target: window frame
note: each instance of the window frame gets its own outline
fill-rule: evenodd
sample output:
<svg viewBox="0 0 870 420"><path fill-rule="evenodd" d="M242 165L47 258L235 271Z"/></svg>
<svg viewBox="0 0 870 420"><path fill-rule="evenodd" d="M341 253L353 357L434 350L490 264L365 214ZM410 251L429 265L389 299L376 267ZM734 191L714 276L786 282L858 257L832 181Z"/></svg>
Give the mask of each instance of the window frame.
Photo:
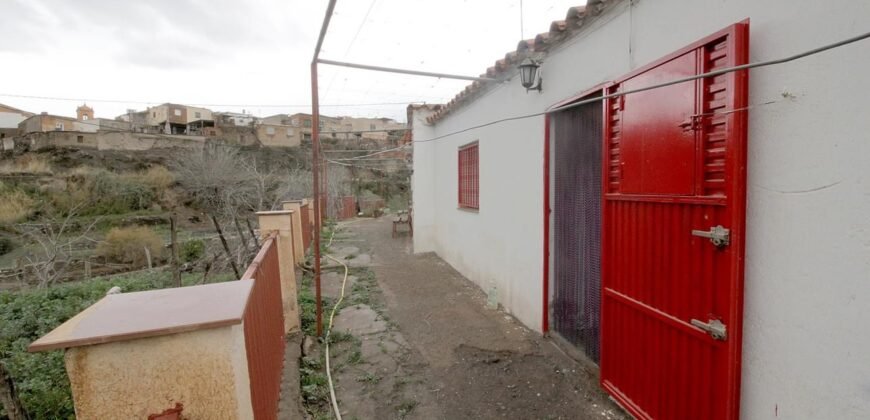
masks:
<svg viewBox="0 0 870 420"><path fill-rule="evenodd" d="M457 205L459 209L477 212L480 208L480 188L479 141L475 141L458 147L457 152Z"/></svg>

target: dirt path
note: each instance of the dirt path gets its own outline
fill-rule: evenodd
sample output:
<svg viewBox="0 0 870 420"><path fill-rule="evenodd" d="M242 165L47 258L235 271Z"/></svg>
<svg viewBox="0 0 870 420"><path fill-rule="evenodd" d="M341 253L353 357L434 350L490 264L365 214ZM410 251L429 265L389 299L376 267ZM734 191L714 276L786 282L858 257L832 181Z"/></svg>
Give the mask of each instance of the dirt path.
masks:
<svg viewBox="0 0 870 420"><path fill-rule="evenodd" d="M391 238L391 219L383 217L379 219L360 219L344 226L347 236L335 246L353 246L370 256L376 286L383 294L384 306L379 312L389 329L370 319L369 323L375 326L361 334L364 351L367 341L382 343L386 340L390 346L379 345L387 360L388 377L375 387L366 378L385 366L374 360L370 366L345 370L338 393L349 418L487 419L491 418L532 419L620 419L627 418L600 389L594 376L558 350L547 340L522 326L512 317L499 310L486 309L483 292L434 254L412 255L409 237ZM342 310L343 317L365 319L366 305L356 305L355 311ZM342 327L354 334L353 325Z"/></svg>

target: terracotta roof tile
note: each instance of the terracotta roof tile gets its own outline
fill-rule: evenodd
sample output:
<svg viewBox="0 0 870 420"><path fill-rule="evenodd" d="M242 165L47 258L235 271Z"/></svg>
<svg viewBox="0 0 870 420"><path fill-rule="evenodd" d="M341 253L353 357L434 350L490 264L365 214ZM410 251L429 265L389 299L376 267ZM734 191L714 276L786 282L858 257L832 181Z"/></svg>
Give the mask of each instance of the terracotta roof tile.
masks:
<svg viewBox="0 0 870 420"><path fill-rule="evenodd" d="M565 19L553 21L550 25L549 31L538 34L535 38L523 40L519 42L515 51L508 52L505 57L496 61L494 66L488 68L482 77L497 78L503 77L525 58L534 53L544 53L554 46L567 39L585 24L588 16L597 16L607 5L616 3L622 0L589 0L585 6L576 6L568 9ZM427 119L428 123L433 123L447 115L457 107L476 98L476 94L488 88L488 84L475 81L463 90L444 106L437 109L435 113Z"/></svg>

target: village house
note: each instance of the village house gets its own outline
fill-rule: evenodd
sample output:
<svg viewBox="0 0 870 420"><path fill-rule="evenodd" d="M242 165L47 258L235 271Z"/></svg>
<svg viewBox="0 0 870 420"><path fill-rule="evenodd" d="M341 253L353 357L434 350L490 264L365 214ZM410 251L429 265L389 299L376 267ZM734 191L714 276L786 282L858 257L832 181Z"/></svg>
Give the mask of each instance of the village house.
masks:
<svg viewBox="0 0 870 420"><path fill-rule="evenodd" d="M17 134L22 136L34 133L65 132L90 133L95 133L99 131L130 131L130 123L116 119L96 118L94 112L93 108L83 104L76 108L76 118L71 117L52 115L45 112L30 116L19 123L18 127Z"/></svg>
<svg viewBox="0 0 870 420"><path fill-rule="evenodd" d="M390 131L398 131L406 129L404 124L388 118L366 118L344 117L339 117L339 123L342 127L342 131L352 132L358 139L375 140L376 146L384 146L386 141L390 135Z"/></svg>
<svg viewBox="0 0 870 420"><path fill-rule="evenodd" d="M229 126L244 127L251 126L254 122L256 118L253 115L245 113L243 109L243 113L225 112L214 112L213 115L216 128L217 127L224 127Z"/></svg>
<svg viewBox="0 0 870 420"><path fill-rule="evenodd" d="M482 75L501 82L474 82L442 109L412 108L414 252L435 252L527 326L548 335L599 368L601 386L637 418L686 419L865 418L870 410L870 341L861 322L870 296L870 256L865 232L870 231L869 123L862 106L870 81L858 76L870 63L870 42L853 43L793 61L745 70L728 70L739 65L788 57L859 35L870 26L870 5L866 2L815 2L767 1L589 0L533 39L526 39ZM688 81L639 92L630 91L683 78ZM720 75L696 77L720 69Z"/></svg>
<svg viewBox="0 0 870 420"><path fill-rule="evenodd" d="M165 134L176 134L201 135L209 127L214 127L214 122L211 111L205 108L194 107L185 105L166 103L161 105L150 107L146 110L146 125L157 128Z"/></svg>
<svg viewBox="0 0 870 420"><path fill-rule="evenodd" d="M0 104L0 139L9 138L16 136L18 132L18 127L21 122L34 115L32 113L8 106L9 105Z"/></svg>
<svg viewBox="0 0 870 420"><path fill-rule="evenodd" d="M289 115L280 114L264 119L269 121L280 120L282 124L291 126L298 129L300 140L310 142L312 134L312 118L311 114L299 113ZM320 126L320 131L321 137L332 138L338 138L337 132L341 131L341 125L338 118L321 115L319 116Z"/></svg>
<svg viewBox="0 0 870 420"><path fill-rule="evenodd" d="M264 120L255 122L254 129L257 140L264 146L277 147L290 147L299 146L301 142L300 136L296 135L296 128L288 125L270 123Z"/></svg>

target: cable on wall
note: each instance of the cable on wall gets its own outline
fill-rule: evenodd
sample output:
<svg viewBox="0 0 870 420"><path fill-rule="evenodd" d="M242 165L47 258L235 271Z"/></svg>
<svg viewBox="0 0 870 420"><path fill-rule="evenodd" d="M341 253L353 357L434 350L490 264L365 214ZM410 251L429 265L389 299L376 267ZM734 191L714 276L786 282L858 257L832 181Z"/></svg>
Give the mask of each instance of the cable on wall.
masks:
<svg viewBox="0 0 870 420"><path fill-rule="evenodd" d="M817 54L870 38L870 32L862 34L786 57L741 65L677 79L661 83L578 101L573 103L539 112L504 118L469 127L428 139L418 140L413 140L414 143L422 143L440 140L447 137L477 129L505 122L525 119L575 108L587 104L618 97L647 91L705 78L713 77L738 71L764 67L786 63Z"/></svg>

